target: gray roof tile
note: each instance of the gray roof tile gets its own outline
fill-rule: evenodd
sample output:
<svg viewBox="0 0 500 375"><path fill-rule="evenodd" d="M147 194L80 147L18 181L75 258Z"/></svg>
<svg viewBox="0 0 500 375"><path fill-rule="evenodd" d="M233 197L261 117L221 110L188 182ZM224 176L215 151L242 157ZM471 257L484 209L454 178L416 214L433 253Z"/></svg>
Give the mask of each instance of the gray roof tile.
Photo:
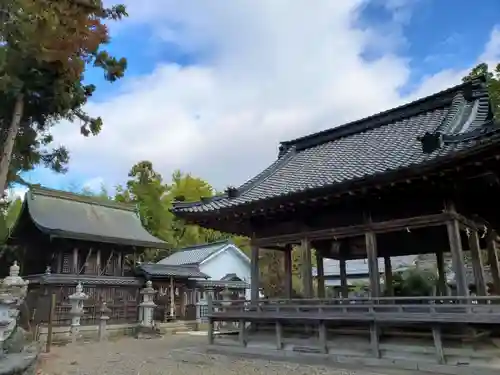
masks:
<svg viewBox="0 0 500 375"><path fill-rule="evenodd" d="M221 241L197 245L184 248L180 249L176 251L171 255L159 261L158 264L169 265L183 265L190 264L197 265L210 256L218 251L232 243L228 240L224 241Z"/></svg>
<svg viewBox="0 0 500 375"><path fill-rule="evenodd" d="M144 263L137 266L137 271L144 274L149 277L170 277L193 278L208 278L208 276L200 271L197 266L175 266L160 264Z"/></svg>
<svg viewBox="0 0 500 375"><path fill-rule="evenodd" d="M166 248L167 244L149 233L142 225L134 206L66 192L33 186L26 194L20 218L13 229L11 235L11 240L22 235L23 221L32 220L38 229L46 234L57 237L141 247Z"/></svg>
<svg viewBox="0 0 500 375"><path fill-rule="evenodd" d="M290 141L281 143L279 158L263 172L238 188L236 196L232 198L227 195L215 197L209 202L175 202L173 212L183 214L215 211L319 188L338 186L348 182L359 181L367 177L373 177L422 164L476 146L485 134L496 133L497 129L491 125L491 113L488 95L483 80L478 79L452 88L410 104L332 129ZM443 135L443 144L431 153L424 152L421 137L429 133L428 137L433 137L438 133Z"/></svg>

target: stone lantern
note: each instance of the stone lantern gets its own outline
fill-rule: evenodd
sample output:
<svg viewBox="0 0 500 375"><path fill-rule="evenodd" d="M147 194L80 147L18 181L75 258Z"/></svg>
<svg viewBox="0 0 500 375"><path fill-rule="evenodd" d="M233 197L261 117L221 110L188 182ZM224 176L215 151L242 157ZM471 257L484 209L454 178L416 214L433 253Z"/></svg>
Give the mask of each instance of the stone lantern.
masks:
<svg viewBox="0 0 500 375"><path fill-rule="evenodd" d="M139 305L140 311L140 325L145 328L152 328L154 324L153 315L156 305L153 300L156 293L156 291L152 286L152 281L148 280L145 287L140 292L143 297L143 302Z"/></svg>
<svg viewBox="0 0 500 375"><path fill-rule="evenodd" d="M88 297L83 291L83 286L79 281L76 287L75 293L69 296L71 307L69 314L72 316L71 329L72 343L76 342L79 332L80 323L81 317L84 313L84 307L83 303Z"/></svg>
<svg viewBox="0 0 500 375"><path fill-rule="evenodd" d="M23 280L19 275L19 271L20 269L16 261L14 262L9 271L9 276L6 277L0 285L0 349L2 349L5 340L10 337L16 326L19 313L19 309L25 298L27 293L28 281Z"/></svg>

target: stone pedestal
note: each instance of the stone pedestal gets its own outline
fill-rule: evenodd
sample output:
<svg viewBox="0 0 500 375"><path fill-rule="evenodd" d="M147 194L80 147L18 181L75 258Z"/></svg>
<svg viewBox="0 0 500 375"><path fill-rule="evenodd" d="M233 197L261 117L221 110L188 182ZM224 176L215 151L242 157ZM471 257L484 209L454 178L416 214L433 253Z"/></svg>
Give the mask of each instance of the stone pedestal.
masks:
<svg viewBox="0 0 500 375"><path fill-rule="evenodd" d="M75 293L69 296L71 306L70 315L72 316L71 329L71 337L72 343L76 343L79 336L80 320L84 313L83 304L88 297L83 291L83 285L79 282L76 287Z"/></svg>
<svg viewBox="0 0 500 375"><path fill-rule="evenodd" d="M106 333L107 321L109 320L109 316L110 310L107 306L106 302L102 302L101 309L100 307L99 326L99 341L103 341L107 339L107 331Z"/></svg>
<svg viewBox="0 0 500 375"><path fill-rule="evenodd" d="M143 297L143 301L139 305L139 318L140 316L139 326L137 332L137 338L151 338L159 335L154 325L154 310L156 306L153 300L156 293L156 291L152 286L152 282L148 280L145 287L140 292Z"/></svg>

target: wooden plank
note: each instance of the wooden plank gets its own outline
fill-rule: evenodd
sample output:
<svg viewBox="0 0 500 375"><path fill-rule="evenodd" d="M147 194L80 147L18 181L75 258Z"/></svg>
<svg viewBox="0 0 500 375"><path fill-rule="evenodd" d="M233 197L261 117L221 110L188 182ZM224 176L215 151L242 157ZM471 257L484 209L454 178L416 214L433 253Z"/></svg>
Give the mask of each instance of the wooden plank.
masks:
<svg viewBox="0 0 500 375"><path fill-rule="evenodd" d="M372 350L372 352L375 358L380 358L380 354L379 339L379 330L377 324L378 323L372 322L370 325L370 342Z"/></svg>
<svg viewBox="0 0 500 375"><path fill-rule="evenodd" d="M276 346L278 350L284 349L283 348L283 329L282 324L278 319L275 323L276 337Z"/></svg>
<svg viewBox="0 0 500 375"><path fill-rule="evenodd" d="M436 355L438 362L438 363L443 364L445 363L445 359L443 347L442 342L441 332L441 328L437 325L434 325L432 328L433 339L436 351Z"/></svg>
<svg viewBox="0 0 500 375"><path fill-rule="evenodd" d="M472 261L473 270L476 288L476 294L480 296L487 296L487 287L484 274L484 267L482 259L480 246L479 241L479 236L477 231L472 231L469 235L468 239Z"/></svg>

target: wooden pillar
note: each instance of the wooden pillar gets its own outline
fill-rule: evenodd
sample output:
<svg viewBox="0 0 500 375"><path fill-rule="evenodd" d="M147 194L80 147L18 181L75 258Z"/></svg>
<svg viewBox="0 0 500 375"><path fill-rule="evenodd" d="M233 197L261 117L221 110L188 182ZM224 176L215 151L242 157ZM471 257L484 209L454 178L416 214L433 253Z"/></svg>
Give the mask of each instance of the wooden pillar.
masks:
<svg viewBox="0 0 500 375"><path fill-rule="evenodd" d="M62 273L63 269L63 261L64 255L63 250L59 250L58 252L57 263L57 268L56 272L58 273Z"/></svg>
<svg viewBox="0 0 500 375"><path fill-rule="evenodd" d="M474 277L476 288L476 296L487 296L487 287L484 274L484 269L479 241L479 236L477 231L473 230L469 235L468 239L472 262Z"/></svg>
<svg viewBox="0 0 500 375"><path fill-rule="evenodd" d="M495 295L500 295L500 277L499 264L496 245L496 238L497 234L494 231L489 234L488 239L487 248L488 258L488 262L490 266L490 270L492 277L494 292Z"/></svg>
<svg viewBox="0 0 500 375"><path fill-rule="evenodd" d="M252 302L257 302L259 298L259 247L253 244L251 247L251 298Z"/></svg>
<svg viewBox="0 0 500 375"><path fill-rule="evenodd" d="M240 319L239 324L239 341L240 345L245 347L247 345L247 341L245 325L245 321L244 319Z"/></svg>
<svg viewBox="0 0 500 375"><path fill-rule="evenodd" d="M370 288L370 293L372 297L380 297L380 275L378 267L377 245L376 242L376 234L372 232L367 232L365 235L366 248L368 261L369 270Z"/></svg>
<svg viewBox="0 0 500 375"><path fill-rule="evenodd" d="M438 282L437 286L438 288L438 292L440 296L445 296L448 294L447 279L444 261L444 256L443 249L438 249L436 252L436 258L438 277Z"/></svg>
<svg viewBox="0 0 500 375"><path fill-rule="evenodd" d="M117 255L117 264L118 270L115 269L114 271L114 275L121 276L122 276L122 259L123 255L121 251L119 251Z"/></svg>
<svg viewBox="0 0 500 375"><path fill-rule="evenodd" d="M469 296L469 289L467 283L465 271L464 260L462 245L461 241L459 224L457 220L450 220L447 224L447 229L449 241L450 251L452 256L453 264L453 270L455 274L455 279L457 290L458 296L466 297Z"/></svg>
<svg viewBox="0 0 500 375"><path fill-rule="evenodd" d="M319 340L320 348L321 352L325 354L328 353L327 338L327 332L326 325L324 321L320 321L318 330L319 336Z"/></svg>
<svg viewBox="0 0 500 375"><path fill-rule="evenodd" d="M301 271L303 286L303 290L304 298L313 298L312 268L311 256L311 252L310 241L306 238L301 241Z"/></svg>
<svg viewBox="0 0 500 375"><path fill-rule="evenodd" d="M282 324L280 321L276 321L275 323L276 337L276 346L278 350L284 349L283 348L283 329Z"/></svg>
<svg viewBox="0 0 500 375"><path fill-rule="evenodd" d="M214 321L212 317L214 311L213 306L212 296L211 295L207 293L206 299L207 301L207 305L208 325L208 330L207 334L208 338L208 342L210 345L214 343Z"/></svg>
<svg viewBox="0 0 500 375"><path fill-rule="evenodd" d="M444 352L442 342L441 329L440 327L436 325L437 326L433 326L432 331L433 337L436 353L437 360L439 364L444 364L445 362Z"/></svg>
<svg viewBox="0 0 500 375"><path fill-rule="evenodd" d="M372 352L375 358L380 358L381 354L380 355L379 336L379 328L377 324L378 323L372 322L370 324L370 342L372 350Z"/></svg>
<svg viewBox="0 0 500 375"><path fill-rule="evenodd" d="M390 256L384 256L384 267L385 287L385 291L387 296L394 296L393 281L392 267L391 260Z"/></svg>
<svg viewBox="0 0 500 375"><path fill-rule="evenodd" d="M97 270L96 274L99 275L100 275L101 271L101 249L99 248L96 253L96 266Z"/></svg>
<svg viewBox="0 0 500 375"><path fill-rule="evenodd" d="M348 298L349 296L349 289L347 281L347 276L346 261L345 257L341 255L339 261L340 274L341 290L341 297L344 298Z"/></svg>
<svg viewBox="0 0 500 375"><path fill-rule="evenodd" d="M291 246L287 246L287 247L283 254L284 256L284 266L285 276L284 280L285 284L284 288L285 294L285 298L290 299L292 298L292 292L293 288L292 283L292 248Z"/></svg>
<svg viewBox="0 0 500 375"><path fill-rule="evenodd" d="M73 258L72 256L73 264L73 272L71 273L78 274L79 272L79 267L78 250L77 248L73 248Z"/></svg>
<svg viewBox="0 0 500 375"><path fill-rule="evenodd" d="M324 260L323 256L321 252L317 250L316 252L317 268L317 294L318 298L325 298L325 287L324 266Z"/></svg>
<svg viewBox="0 0 500 375"><path fill-rule="evenodd" d="M172 277L170 277L170 315L171 319L175 319L175 291L174 278Z"/></svg>

